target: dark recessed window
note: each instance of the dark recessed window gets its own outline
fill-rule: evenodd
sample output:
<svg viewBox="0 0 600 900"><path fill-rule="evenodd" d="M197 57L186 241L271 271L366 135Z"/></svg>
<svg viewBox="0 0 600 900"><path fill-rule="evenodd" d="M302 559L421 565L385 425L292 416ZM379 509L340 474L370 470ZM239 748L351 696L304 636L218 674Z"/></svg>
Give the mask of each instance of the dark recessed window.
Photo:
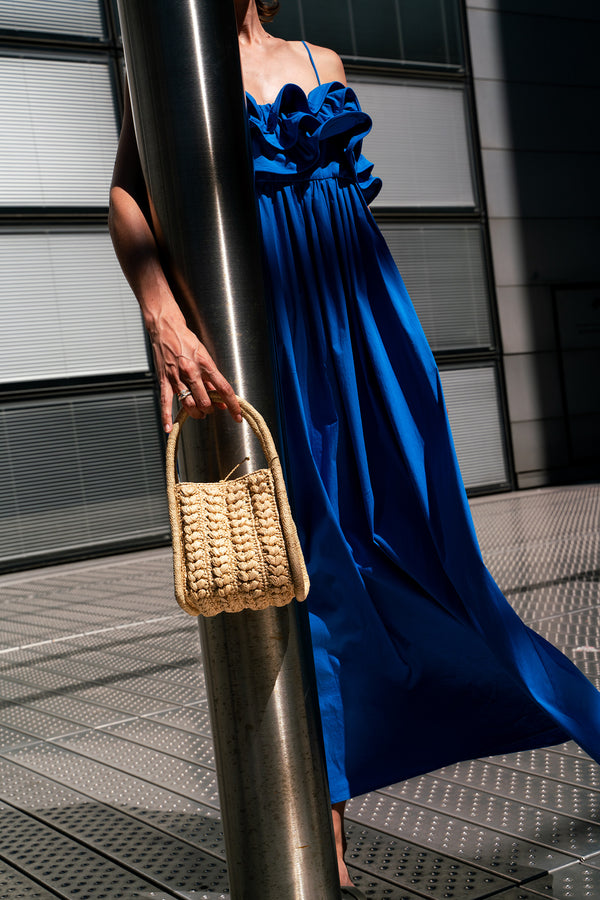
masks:
<svg viewBox="0 0 600 900"><path fill-rule="evenodd" d="M367 3L363 0L286 0L270 28L274 34L287 39L305 39L313 43L331 47L344 56L372 60L385 60L399 63L456 68L462 66L462 57L458 0L380 0L376 3Z"/></svg>

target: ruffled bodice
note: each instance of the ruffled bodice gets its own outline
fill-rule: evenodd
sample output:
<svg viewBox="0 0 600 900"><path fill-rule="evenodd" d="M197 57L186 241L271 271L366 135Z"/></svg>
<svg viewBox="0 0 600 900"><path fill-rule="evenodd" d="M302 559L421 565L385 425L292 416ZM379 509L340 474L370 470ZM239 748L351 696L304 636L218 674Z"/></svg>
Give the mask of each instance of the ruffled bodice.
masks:
<svg viewBox="0 0 600 900"><path fill-rule="evenodd" d="M352 89L337 82L319 85L306 95L299 86L291 83L283 86L274 102L270 104L259 104L247 93L247 105L250 128L251 146L258 192L266 183L285 184L316 179L337 178L357 183L367 203L372 201L381 188L381 180L372 175L372 164L361 153L363 139L370 131L372 122L369 116L361 110L356 94Z"/></svg>

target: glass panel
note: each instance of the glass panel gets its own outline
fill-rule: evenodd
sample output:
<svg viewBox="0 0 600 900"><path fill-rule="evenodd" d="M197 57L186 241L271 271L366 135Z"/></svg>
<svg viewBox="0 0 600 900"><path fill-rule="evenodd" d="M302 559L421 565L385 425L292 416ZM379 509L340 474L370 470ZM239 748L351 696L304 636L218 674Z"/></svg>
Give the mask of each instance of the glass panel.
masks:
<svg viewBox="0 0 600 900"><path fill-rule="evenodd" d="M357 55L364 57L394 59L399 59L403 57L401 41L399 5L393 0L378 3L376 7L361 0L352 0L351 4Z"/></svg>
<svg viewBox="0 0 600 900"><path fill-rule="evenodd" d="M460 27L457 3L452 0L404 0L399 3L401 11L401 24L404 55L406 61L424 61L435 64L462 63L461 51Z"/></svg>
<svg viewBox="0 0 600 900"><path fill-rule="evenodd" d="M91 232L69 233L22 233L0 235L0 383L117 373L148 371L148 362L139 308L118 265L108 234Z"/></svg>
<svg viewBox="0 0 600 900"><path fill-rule="evenodd" d="M431 347L436 351L479 349L489 349L493 346L488 287L481 230L479 225L448 225L383 223L381 229L404 280Z"/></svg>
<svg viewBox="0 0 600 900"><path fill-rule="evenodd" d="M440 373L450 423L462 476L467 488L478 488L504 484L508 482L507 465L504 446L502 418L496 370L491 366L456 369L443 369Z"/></svg>
<svg viewBox="0 0 600 900"><path fill-rule="evenodd" d="M284 0L274 20L266 26L269 32L291 40L298 40L306 38L303 26L302 11L300 0Z"/></svg>
<svg viewBox="0 0 600 900"><path fill-rule="evenodd" d="M314 2L314 0L302 0L302 6L304 25L307 40L315 44L332 48L341 54L356 55L354 32L349 15L349 8L347 0L327 0L327 2ZM288 39L296 39L298 35L290 35Z"/></svg>
<svg viewBox="0 0 600 900"><path fill-rule="evenodd" d="M373 205L420 208L474 208L475 194L464 96L462 88L410 84L401 82L361 82L352 80L352 86L358 94L361 105L373 120L373 130L364 143L364 154L375 163L375 172L383 181L383 188Z"/></svg>
<svg viewBox="0 0 600 900"><path fill-rule="evenodd" d="M462 64L461 38L458 0L380 0L376 3L367 3L363 0L286 0L270 29L278 36L291 40L304 38L316 44L330 47L343 55L391 61L439 65L455 68Z"/></svg>
<svg viewBox="0 0 600 900"><path fill-rule="evenodd" d="M0 29L12 29L20 31L30 31L88 37L102 39L105 35L99 0L36 0L0 0Z"/></svg>
<svg viewBox="0 0 600 900"><path fill-rule="evenodd" d="M37 561L67 551L168 535L168 519L165 498L161 443L152 393L132 392L116 396L96 396L91 398L13 404L0 407L0 466L6 477L0 480L0 562L30 558Z"/></svg>
<svg viewBox="0 0 600 900"><path fill-rule="evenodd" d="M2 124L2 153L0 157L0 203L5 206L95 206L106 207L118 137L111 81L107 63L0 57L0 120Z"/></svg>

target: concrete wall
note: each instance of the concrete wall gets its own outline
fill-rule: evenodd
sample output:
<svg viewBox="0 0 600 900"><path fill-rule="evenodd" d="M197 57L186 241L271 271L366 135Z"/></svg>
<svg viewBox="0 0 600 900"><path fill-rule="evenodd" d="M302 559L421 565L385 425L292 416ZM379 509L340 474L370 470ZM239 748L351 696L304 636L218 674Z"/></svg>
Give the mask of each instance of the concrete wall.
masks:
<svg viewBox="0 0 600 900"><path fill-rule="evenodd" d="M593 0L567 3L555 0L466 0L467 16L500 323L513 448L518 487L600 477L600 233L600 67L597 60L600 43L600 2Z"/></svg>

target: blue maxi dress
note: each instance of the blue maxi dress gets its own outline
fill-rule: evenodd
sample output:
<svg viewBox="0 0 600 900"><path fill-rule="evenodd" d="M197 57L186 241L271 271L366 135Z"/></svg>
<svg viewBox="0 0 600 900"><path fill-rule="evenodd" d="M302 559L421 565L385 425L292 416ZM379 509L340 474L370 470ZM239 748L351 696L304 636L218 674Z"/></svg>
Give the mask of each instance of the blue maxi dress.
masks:
<svg viewBox="0 0 600 900"><path fill-rule="evenodd" d="M256 189L281 388L286 457L295 515L311 579L308 602L332 803L457 761L557 743L572 737L595 758L600 760L600 694L566 657L518 619L483 563L455 454L437 367L400 275L368 207L382 185L361 153L362 140L372 126L352 90L336 82L319 85L307 95L296 85L286 84L272 104L258 105L249 94L247 100Z"/></svg>

